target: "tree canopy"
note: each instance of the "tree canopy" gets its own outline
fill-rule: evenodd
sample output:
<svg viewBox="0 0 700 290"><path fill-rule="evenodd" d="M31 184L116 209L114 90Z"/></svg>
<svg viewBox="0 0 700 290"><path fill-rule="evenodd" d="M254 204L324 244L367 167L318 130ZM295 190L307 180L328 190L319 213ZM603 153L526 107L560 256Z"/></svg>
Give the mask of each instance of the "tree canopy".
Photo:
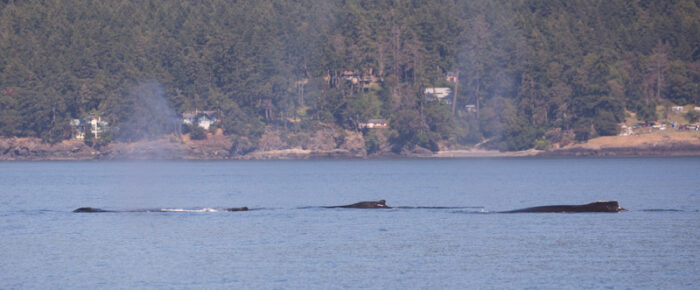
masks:
<svg viewBox="0 0 700 290"><path fill-rule="evenodd" d="M26 1L0 0L0 136L31 136L54 142L65 139L68 120L96 112L120 130L114 137L118 140L131 141L176 131L178 114L196 109L221 111L221 126L228 135L255 141L268 125L302 132L324 125L359 131L359 123L371 118L388 118L393 135L389 139L396 150L418 145L435 151L437 144L466 145L488 140L491 145L506 150L533 148L539 140L570 132L579 140L616 133L627 109L654 120L649 108L665 102L680 105L700 103L700 0L649 1L645 0L540 1L392 0L328 0L190 1L96 1L86 0ZM454 103L429 102L422 93L429 87L452 87ZM459 72L458 83L445 81L447 72ZM465 109L474 104L475 111Z"/></svg>

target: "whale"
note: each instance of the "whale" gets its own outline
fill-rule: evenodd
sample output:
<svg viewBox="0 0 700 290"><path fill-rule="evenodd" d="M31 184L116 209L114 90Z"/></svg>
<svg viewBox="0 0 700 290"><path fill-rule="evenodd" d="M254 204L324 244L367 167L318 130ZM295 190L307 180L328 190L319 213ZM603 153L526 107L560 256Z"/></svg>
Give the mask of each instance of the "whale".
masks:
<svg viewBox="0 0 700 290"><path fill-rule="evenodd" d="M119 210L106 210L98 208L88 207L80 207L72 211L75 213L92 213L115 212L115 213L122 212L219 212L224 211L222 212L249 211L248 207L243 207L238 207L218 209L205 208L201 209L141 209Z"/></svg>
<svg viewBox="0 0 700 290"><path fill-rule="evenodd" d="M81 207L76 209L72 212L77 213L89 213L106 212L113 212L111 211L105 210L97 208L87 207Z"/></svg>
<svg viewBox="0 0 700 290"><path fill-rule="evenodd" d="M553 205L532 207L500 212L503 213L584 213L593 212L612 213L626 211L624 208L620 207L618 201L598 201L581 205Z"/></svg>
<svg viewBox="0 0 700 290"><path fill-rule="evenodd" d="M349 208L370 209L389 209L392 207L387 206L385 200L380 200L378 201L364 201L352 204L347 205L333 206L325 206L325 208Z"/></svg>

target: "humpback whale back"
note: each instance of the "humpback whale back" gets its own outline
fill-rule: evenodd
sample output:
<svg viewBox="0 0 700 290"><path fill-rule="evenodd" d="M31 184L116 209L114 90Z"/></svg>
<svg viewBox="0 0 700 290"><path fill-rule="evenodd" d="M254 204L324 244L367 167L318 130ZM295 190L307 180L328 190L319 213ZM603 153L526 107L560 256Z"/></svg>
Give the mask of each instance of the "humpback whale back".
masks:
<svg viewBox="0 0 700 290"><path fill-rule="evenodd" d="M500 212L501 213L570 213L593 212L602 212L611 213L615 212L626 211L625 209L620 207L618 201L597 201L588 204L578 205L553 205L532 207ZM118 210L104 210L99 208L85 207L76 208L73 212L78 213L120 212L222 212L249 211L248 207L221 208L185 209L140 209ZM364 201L348 205L332 206L324 206L324 208L345 208L368 209L390 209L391 207L386 205L386 200L380 200L376 201ZM410 208L408 207L397 207L400 208Z"/></svg>
<svg viewBox="0 0 700 290"><path fill-rule="evenodd" d="M620 207L618 201L598 201L587 204L581 205L558 205L542 206L526 208L502 212L505 213L563 213L567 212L571 213L590 212L606 212L610 213L615 212L625 211L626 210Z"/></svg>
<svg viewBox="0 0 700 290"><path fill-rule="evenodd" d="M81 207L76 209L72 212L77 213L87 213L104 212L108 212L108 211L97 208L87 207Z"/></svg>
<svg viewBox="0 0 700 290"><path fill-rule="evenodd" d="M354 208L369 209L373 209L377 208L388 209L392 207L387 206L385 200L380 200L378 201L365 201L352 204L348 205L334 206L326 206L326 208Z"/></svg>
<svg viewBox="0 0 700 290"><path fill-rule="evenodd" d="M245 207L235 208L227 208L226 211L248 211L249 209L250 208L243 206Z"/></svg>

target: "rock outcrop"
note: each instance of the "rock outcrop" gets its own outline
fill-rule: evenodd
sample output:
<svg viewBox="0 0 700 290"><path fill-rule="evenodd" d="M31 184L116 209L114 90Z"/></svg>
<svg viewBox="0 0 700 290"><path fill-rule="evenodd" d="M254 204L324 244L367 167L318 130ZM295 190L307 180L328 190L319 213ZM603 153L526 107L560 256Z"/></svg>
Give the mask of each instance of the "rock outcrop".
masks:
<svg viewBox="0 0 700 290"><path fill-rule="evenodd" d="M54 144L45 143L37 138L0 138L0 160L87 160L100 159L103 153L90 147L79 141L66 141Z"/></svg>

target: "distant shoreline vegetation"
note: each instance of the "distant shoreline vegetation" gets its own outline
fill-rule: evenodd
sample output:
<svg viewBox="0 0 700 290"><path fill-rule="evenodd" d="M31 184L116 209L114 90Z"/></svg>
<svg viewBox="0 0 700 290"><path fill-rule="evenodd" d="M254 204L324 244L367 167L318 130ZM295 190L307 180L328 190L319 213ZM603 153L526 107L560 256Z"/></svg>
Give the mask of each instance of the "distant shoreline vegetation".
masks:
<svg viewBox="0 0 700 290"><path fill-rule="evenodd" d="M692 132L679 132L634 136L616 136L595 138L586 143L546 150L502 151L478 149L430 151L426 149L395 153L390 150L380 150L372 152L363 147L360 134L351 133L347 138L356 140L339 147L322 142L325 138L316 140L322 143L310 142L303 146L280 143L264 143L263 148L241 152L239 146L226 136L209 134L206 140L182 141L172 136L155 140L145 140L128 143L114 142L98 147L92 147L80 140L65 141L53 144L43 142L37 138L8 138L0 137L0 161L101 160L270 160L293 159L385 159L408 158L490 158L549 157L643 157L700 156L700 133ZM267 134L263 139L270 138Z"/></svg>
<svg viewBox="0 0 700 290"><path fill-rule="evenodd" d="M601 136L647 133L642 130L690 130L697 127L700 96L700 11L696 0L655 1L389 1L261 0L233 4L224 0L151 2L145 1L77 1L66 10L67 2L0 1L0 137L38 138L49 145L72 139L81 140L98 155L112 144L143 144L169 136L174 144L209 141L232 156L294 148L331 154L407 156L473 148L505 151L546 150L583 142Z"/></svg>

